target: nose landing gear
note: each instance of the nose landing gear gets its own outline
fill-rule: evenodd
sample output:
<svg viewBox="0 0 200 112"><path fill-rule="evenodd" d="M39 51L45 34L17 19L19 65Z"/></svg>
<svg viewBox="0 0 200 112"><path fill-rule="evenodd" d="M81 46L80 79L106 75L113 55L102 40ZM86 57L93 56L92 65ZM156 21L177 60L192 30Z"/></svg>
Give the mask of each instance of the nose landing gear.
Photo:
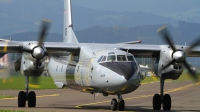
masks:
<svg viewBox="0 0 200 112"><path fill-rule="evenodd" d="M125 101L123 100L121 95L118 95L118 102L114 97L111 101L111 109L112 111L116 111L118 108L119 111L123 111L125 107Z"/></svg>

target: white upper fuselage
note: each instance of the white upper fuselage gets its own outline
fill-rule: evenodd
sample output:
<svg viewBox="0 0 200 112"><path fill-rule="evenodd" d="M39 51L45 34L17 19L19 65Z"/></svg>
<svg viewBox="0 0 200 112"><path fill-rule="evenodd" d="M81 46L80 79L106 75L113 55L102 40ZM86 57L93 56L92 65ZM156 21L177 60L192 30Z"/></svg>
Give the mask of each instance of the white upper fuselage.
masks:
<svg viewBox="0 0 200 112"><path fill-rule="evenodd" d="M133 91L139 87L140 85L141 80L140 69L133 55L127 52L97 44L93 44L86 46L82 46L79 54L73 54L73 53L67 56L51 56L48 68L50 75L52 76L58 87L63 87L64 85L71 88L89 92L101 92L105 94L125 94Z"/></svg>

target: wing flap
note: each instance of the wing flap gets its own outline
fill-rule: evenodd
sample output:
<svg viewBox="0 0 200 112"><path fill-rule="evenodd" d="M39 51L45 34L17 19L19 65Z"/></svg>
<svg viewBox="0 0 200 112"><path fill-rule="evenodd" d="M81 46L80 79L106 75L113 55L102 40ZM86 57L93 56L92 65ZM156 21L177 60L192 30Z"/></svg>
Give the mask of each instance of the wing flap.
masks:
<svg viewBox="0 0 200 112"><path fill-rule="evenodd" d="M157 55L160 55L161 47L159 47L163 45L149 45L141 44L137 45L139 44L135 44L133 45L126 45L120 48L121 50L128 51L128 52L133 54L136 57L142 57L146 58L153 57ZM190 51L187 55L187 57L200 57L200 47L196 47ZM176 44L177 49L179 47L182 47L177 45ZM185 47L185 48L186 49L188 46Z"/></svg>
<svg viewBox="0 0 200 112"><path fill-rule="evenodd" d="M120 49L128 52L132 54L136 57L142 57L146 58L151 57L155 55L160 55L160 52L161 48L160 50L160 45L149 45L141 44L137 45L139 44L136 44L132 45L125 45L122 47Z"/></svg>
<svg viewBox="0 0 200 112"><path fill-rule="evenodd" d="M196 47L190 51L187 55L189 57L200 57L200 47Z"/></svg>
<svg viewBox="0 0 200 112"><path fill-rule="evenodd" d="M54 42L45 42L44 45L46 48L48 53L52 53L67 52L74 52L75 53L80 52L80 46L79 48L78 44L68 43Z"/></svg>

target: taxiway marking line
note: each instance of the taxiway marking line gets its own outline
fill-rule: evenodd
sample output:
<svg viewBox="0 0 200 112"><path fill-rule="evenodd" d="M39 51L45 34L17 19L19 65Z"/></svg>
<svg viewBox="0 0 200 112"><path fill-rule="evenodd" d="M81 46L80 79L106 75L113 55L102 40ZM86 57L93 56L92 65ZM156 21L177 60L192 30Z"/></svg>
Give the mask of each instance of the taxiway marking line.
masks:
<svg viewBox="0 0 200 112"><path fill-rule="evenodd" d="M180 87L173 89L170 90L163 93L170 93L178 91L183 90L192 86L195 86L196 84L196 86L200 84L200 82L193 84L189 84L185 86ZM83 108L83 106L93 105L98 104L107 103L111 101L109 100L106 101L96 102L85 104L74 106L77 108ZM154 96L154 94L150 95L146 95L136 96L123 99L125 100L130 100L134 99L145 98Z"/></svg>
<svg viewBox="0 0 200 112"><path fill-rule="evenodd" d="M61 95L59 94L52 94L48 95L44 95L36 96L37 98L48 97L53 97ZM1 100L11 100L18 99L18 97L13 97L15 98L4 98L0 99Z"/></svg>

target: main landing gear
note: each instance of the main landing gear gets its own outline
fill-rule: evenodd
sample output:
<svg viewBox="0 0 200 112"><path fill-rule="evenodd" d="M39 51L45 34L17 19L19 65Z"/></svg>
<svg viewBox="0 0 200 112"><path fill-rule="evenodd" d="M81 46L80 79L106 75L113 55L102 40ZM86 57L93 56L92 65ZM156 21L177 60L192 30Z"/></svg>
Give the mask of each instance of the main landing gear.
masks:
<svg viewBox="0 0 200 112"><path fill-rule="evenodd" d="M161 103L163 107L163 110L170 110L171 108L171 98L169 94L164 94L166 95L162 94L165 93L163 92L164 88L164 79L162 78L160 78L160 94L161 92L160 96L159 94L155 94L153 98L153 109L156 110L160 110L161 108Z"/></svg>
<svg viewBox="0 0 200 112"><path fill-rule="evenodd" d="M34 91L30 91L29 93L29 85L28 87L29 82L29 78L30 77L26 76L26 91L24 92L25 91L20 91L18 95L18 107L25 107L26 105L26 101L28 101L28 107L35 107L36 105L36 95Z"/></svg>
<svg viewBox="0 0 200 112"><path fill-rule="evenodd" d="M118 95L118 102L114 97L111 101L111 109L112 111L116 111L118 108L119 111L123 111L125 107L125 103L124 100L123 100L121 95Z"/></svg>

